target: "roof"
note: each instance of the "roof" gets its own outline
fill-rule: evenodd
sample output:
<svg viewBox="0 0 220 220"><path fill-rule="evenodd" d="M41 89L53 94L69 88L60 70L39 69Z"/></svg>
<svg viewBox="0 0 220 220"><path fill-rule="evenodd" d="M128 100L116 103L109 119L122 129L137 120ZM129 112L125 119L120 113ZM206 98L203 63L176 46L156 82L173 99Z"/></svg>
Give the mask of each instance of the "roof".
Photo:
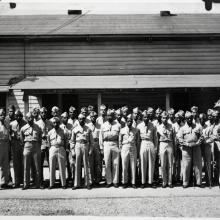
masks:
<svg viewBox="0 0 220 220"><path fill-rule="evenodd" d="M119 15L111 14L102 15L92 14L83 14L81 15L38 15L0 16L0 36L15 35L89 35L105 35L128 34L215 34L220 33L220 14L181 14L176 16L166 17L160 17L160 15L139 14Z"/></svg>
<svg viewBox="0 0 220 220"><path fill-rule="evenodd" d="M116 76L48 76L28 77L24 79L20 82L12 86L11 89L33 90L36 89L90 89L126 89L149 88L190 88L213 87L219 87L220 83L220 75L132 75L126 76L118 75Z"/></svg>

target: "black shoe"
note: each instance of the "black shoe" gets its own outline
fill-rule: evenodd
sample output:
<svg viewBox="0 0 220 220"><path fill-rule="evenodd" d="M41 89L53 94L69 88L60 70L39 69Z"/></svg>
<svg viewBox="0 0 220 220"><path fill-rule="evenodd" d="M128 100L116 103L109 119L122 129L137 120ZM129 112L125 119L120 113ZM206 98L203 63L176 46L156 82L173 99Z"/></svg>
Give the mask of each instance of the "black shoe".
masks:
<svg viewBox="0 0 220 220"><path fill-rule="evenodd" d="M20 189L25 190L29 189L29 187L28 186L24 186Z"/></svg>
<svg viewBox="0 0 220 220"><path fill-rule="evenodd" d="M128 186L128 184L124 184L123 183L122 188L126 189Z"/></svg>
<svg viewBox="0 0 220 220"><path fill-rule="evenodd" d="M197 187L201 188L205 188L205 187L202 183L201 185L197 185Z"/></svg>
<svg viewBox="0 0 220 220"><path fill-rule="evenodd" d="M89 184L87 187L88 190L91 190L92 188L91 184L90 186Z"/></svg>
<svg viewBox="0 0 220 220"><path fill-rule="evenodd" d="M173 185L171 184L167 185L170 187L168 188L173 188Z"/></svg>
<svg viewBox="0 0 220 220"><path fill-rule="evenodd" d="M140 188L144 189L145 188L145 184L141 184Z"/></svg>
<svg viewBox="0 0 220 220"><path fill-rule="evenodd" d="M105 184L107 185L104 187L109 188L113 185L111 184Z"/></svg>
<svg viewBox="0 0 220 220"><path fill-rule="evenodd" d="M62 189L67 189L67 186L62 186Z"/></svg>
<svg viewBox="0 0 220 220"><path fill-rule="evenodd" d="M132 188L135 189L137 188L135 184L132 184Z"/></svg>
<svg viewBox="0 0 220 220"><path fill-rule="evenodd" d="M151 188L156 189L157 188L157 184L151 184Z"/></svg>
<svg viewBox="0 0 220 220"><path fill-rule="evenodd" d="M14 183L13 188L19 188L20 186L20 184L15 184Z"/></svg>
<svg viewBox="0 0 220 220"><path fill-rule="evenodd" d="M188 185L183 185L184 190L186 188L188 188Z"/></svg>
<svg viewBox="0 0 220 220"><path fill-rule="evenodd" d="M115 189L116 188L120 187L119 186L118 182L117 184L114 184Z"/></svg>
<svg viewBox="0 0 220 220"><path fill-rule="evenodd" d="M75 186L71 188L73 189L71 190L75 190L79 188L80 187Z"/></svg>
<svg viewBox="0 0 220 220"><path fill-rule="evenodd" d="M49 190L54 189L54 186L49 186L48 188Z"/></svg>
<svg viewBox="0 0 220 220"><path fill-rule="evenodd" d="M40 189L45 189L45 185L43 183L41 186L40 184Z"/></svg>

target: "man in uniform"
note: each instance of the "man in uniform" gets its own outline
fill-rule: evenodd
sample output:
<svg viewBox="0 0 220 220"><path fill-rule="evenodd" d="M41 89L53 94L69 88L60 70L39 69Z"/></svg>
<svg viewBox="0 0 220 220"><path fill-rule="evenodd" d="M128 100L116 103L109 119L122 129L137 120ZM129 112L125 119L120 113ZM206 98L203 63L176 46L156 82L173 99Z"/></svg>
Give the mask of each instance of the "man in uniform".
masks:
<svg viewBox="0 0 220 220"><path fill-rule="evenodd" d="M125 127L125 123L126 124L122 119L122 112L120 108L115 111L115 116L116 120L121 126L121 128Z"/></svg>
<svg viewBox="0 0 220 220"><path fill-rule="evenodd" d="M127 107L126 105L121 108L122 113L122 117L121 121L124 123L126 123L126 120L129 113L129 110L128 105Z"/></svg>
<svg viewBox="0 0 220 220"><path fill-rule="evenodd" d="M133 120L131 116L127 118L126 126L123 129L122 127L119 138L119 148L121 149L122 169L122 178L123 188L127 188L128 186L128 181L129 163L130 161L131 173L131 179L132 187L136 189L136 171L137 155L139 158L139 149L140 139L139 130L133 127L132 126Z"/></svg>
<svg viewBox="0 0 220 220"><path fill-rule="evenodd" d="M7 187L7 186L9 182L9 143L9 131L5 124L5 111L2 109L0 109L0 189L8 188Z"/></svg>
<svg viewBox="0 0 220 220"><path fill-rule="evenodd" d="M15 113L15 120L10 123L10 129L11 143L13 159L14 177L14 187L17 188L23 183L23 145L20 138L20 131L23 126L26 125L26 121L24 120L23 119L23 115L20 110L16 110Z"/></svg>
<svg viewBox="0 0 220 220"><path fill-rule="evenodd" d="M140 112L138 107L137 107L133 109L132 118L133 118L133 122L132 126L135 128L137 128L138 124L142 122L139 120L139 114Z"/></svg>
<svg viewBox="0 0 220 220"><path fill-rule="evenodd" d="M193 123L199 123L199 120L198 115L199 117L198 111L198 107L197 106L193 106L192 105L191 110L193 117Z"/></svg>
<svg viewBox="0 0 220 220"><path fill-rule="evenodd" d="M60 110L57 106L53 106L51 110L51 112L52 118L50 120L53 124L53 120L51 120L55 117L58 117L59 119L60 115Z"/></svg>
<svg viewBox="0 0 220 220"><path fill-rule="evenodd" d="M121 129L121 125L114 120L115 112L112 108L107 111L107 120L101 127L101 129L99 139L100 147L101 151L104 151L104 153L106 180L107 184L106 187L110 187L113 183L115 188L119 187L119 134Z"/></svg>
<svg viewBox="0 0 220 220"><path fill-rule="evenodd" d="M98 129L100 130L102 125L103 124L107 121L106 117L106 113L107 109L105 105L103 103L100 107L100 116L97 118L96 123Z"/></svg>
<svg viewBox="0 0 220 220"><path fill-rule="evenodd" d="M155 164L155 160L158 146L157 133L156 127L149 120L149 112L145 111L143 113L143 122L142 122L136 127L139 129L140 133L140 154L141 174L141 188L145 188L147 180L150 187L155 187L153 184L152 186L154 173Z"/></svg>
<svg viewBox="0 0 220 220"><path fill-rule="evenodd" d="M69 115L68 124L69 124L73 127L70 129L72 129L77 126L78 123L77 116L76 108L72 106L69 108Z"/></svg>
<svg viewBox="0 0 220 220"><path fill-rule="evenodd" d="M94 106L90 105L89 105L87 109L87 113L86 122L84 123L88 124L91 123L90 114L93 110L94 112Z"/></svg>
<svg viewBox="0 0 220 220"><path fill-rule="evenodd" d="M89 155L90 167L92 184L98 186L101 180L102 176L102 167L100 151L99 140L99 131L96 126L97 113L93 111L91 113L90 111L90 116L91 122L88 126L92 132L93 139L94 143L94 145L92 149L92 153Z"/></svg>
<svg viewBox="0 0 220 220"><path fill-rule="evenodd" d="M169 116L168 123L171 124L173 126L175 122L175 112L173 108L170 108L168 111L168 118Z"/></svg>
<svg viewBox="0 0 220 220"><path fill-rule="evenodd" d="M173 187L172 182L173 165L173 161L175 146L175 136L173 126L169 123L168 122L168 115L165 111L161 113L161 118L162 124L158 126L157 130L159 142L159 152L161 164L162 177L163 183L162 181L162 186L164 189L167 185L171 188Z"/></svg>
<svg viewBox="0 0 220 220"><path fill-rule="evenodd" d="M59 168L61 181L62 189L66 189L66 149L65 151L68 141L68 139L64 131L60 126L60 120L58 117L54 117L52 120L53 125L53 129L48 132L49 153L50 177L50 185L49 189L55 188L54 187L55 179L55 175L57 162L58 162L58 166Z"/></svg>
<svg viewBox="0 0 220 220"><path fill-rule="evenodd" d="M201 134L202 136L201 130L198 125L198 124L193 123L193 117L192 113L187 111L185 115L186 122L184 126L180 128L179 135L179 141L181 146L182 154L182 166L183 184L183 188L187 188L189 186L190 174L191 167L192 165L194 170L196 181L197 186L202 187L202 161L200 143L201 145Z"/></svg>
<svg viewBox="0 0 220 220"><path fill-rule="evenodd" d="M154 118L154 109L152 107L148 107L147 110L147 111L149 114L149 121L152 122L153 122Z"/></svg>
<svg viewBox="0 0 220 220"><path fill-rule="evenodd" d="M208 109L207 112L207 121L204 123L208 126L212 125L211 124L211 122L210 122L212 118L213 109Z"/></svg>
<svg viewBox="0 0 220 220"><path fill-rule="evenodd" d="M74 186L72 189L74 190L80 187L81 185L81 178L82 162L83 160L84 170L84 175L85 185L90 191L91 187L91 177L89 165L89 155L91 155L93 146L93 139L92 132L86 124L85 125L86 116L82 114L79 114L78 119L79 123L72 131L72 133L70 141L70 147L72 154L73 157L76 157L75 171L75 175Z"/></svg>
<svg viewBox="0 0 220 220"><path fill-rule="evenodd" d="M68 182L72 180L72 173L70 163L70 159L71 159L69 155L70 155L70 144L69 142L71 138L72 130L73 125L72 127L72 125L68 123L68 114L69 113L65 112L61 114L61 123L60 127L64 130L65 136L66 134L68 141L67 139L66 150L67 166L67 172L68 176L67 181Z"/></svg>
<svg viewBox="0 0 220 220"><path fill-rule="evenodd" d="M39 115L40 117L40 109L36 107L34 107L32 113L32 114L34 118L34 122L36 123L40 118Z"/></svg>
<svg viewBox="0 0 220 220"><path fill-rule="evenodd" d="M44 188L45 185L44 180L43 170L45 158L47 160L48 166L49 164L49 149L48 136L48 132L53 129L53 125L51 121L47 119L47 109L44 107L43 106L40 110L40 121L39 119L36 123L40 128L42 133L41 150L41 184L41 188Z"/></svg>
<svg viewBox="0 0 220 220"><path fill-rule="evenodd" d="M42 140L42 133L40 127L36 124L34 122L34 118L31 112L28 112L26 116L27 122L27 124L22 127L21 130L21 140L24 145L23 155L24 167L24 181L23 188L21 189L25 190L29 188L30 186L30 173L31 159L33 158L35 170L35 184L36 188L40 188L41 178L40 180L41 175L41 171L40 167L41 161L41 152L40 148Z"/></svg>

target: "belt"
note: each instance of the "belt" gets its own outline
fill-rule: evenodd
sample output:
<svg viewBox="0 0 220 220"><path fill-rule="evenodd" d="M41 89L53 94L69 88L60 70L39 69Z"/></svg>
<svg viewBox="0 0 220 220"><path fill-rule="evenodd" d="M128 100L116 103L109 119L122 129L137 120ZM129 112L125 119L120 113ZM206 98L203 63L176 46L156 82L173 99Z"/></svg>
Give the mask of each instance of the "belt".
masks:
<svg viewBox="0 0 220 220"><path fill-rule="evenodd" d="M51 145L51 147L60 148L64 146L61 145Z"/></svg>
<svg viewBox="0 0 220 220"><path fill-rule="evenodd" d="M144 141L153 142L151 139L141 139L141 141Z"/></svg>
<svg viewBox="0 0 220 220"><path fill-rule="evenodd" d="M88 142L87 140L77 140L76 143L85 144L89 143Z"/></svg>
<svg viewBox="0 0 220 220"><path fill-rule="evenodd" d="M170 140L162 140L164 141L160 141L158 142L167 143L172 143L172 141Z"/></svg>

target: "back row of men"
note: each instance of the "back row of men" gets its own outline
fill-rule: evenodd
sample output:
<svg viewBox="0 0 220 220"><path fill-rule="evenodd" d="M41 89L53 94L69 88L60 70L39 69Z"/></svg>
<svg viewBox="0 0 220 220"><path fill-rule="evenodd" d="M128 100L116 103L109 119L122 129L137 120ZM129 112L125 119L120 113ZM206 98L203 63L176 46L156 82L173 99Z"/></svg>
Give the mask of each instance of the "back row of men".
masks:
<svg viewBox="0 0 220 220"><path fill-rule="evenodd" d="M82 163L84 168L84 186L90 189L94 186L98 186L102 178L102 164L104 156L106 187L118 187L121 182L124 189L130 186L134 188L140 185L141 188L150 187L156 188L159 182L159 166L161 166L162 186L172 188L174 183L181 183L185 189L192 183L202 188L202 168L205 168L205 181L208 186L220 183L220 134L219 111L210 109L205 113L198 114L198 108L194 105L189 112L180 110L175 113L174 109L170 109L166 112L159 108L155 111L150 107L141 112L138 107L133 109L129 115L129 108L125 106L117 110L107 109L105 105L101 105L99 118L92 106L82 108L78 118L74 107L69 107L69 113L65 112L60 115L59 108L54 106L51 113L53 117L47 120L47 108L34 109L26 115L26 120L23 119L22 113L10 105L8 109L9 114L5 118L5 111L0 108L0 189L8 188L8 183L12 180L10 172L10 160L12 155L14 174L14 187L20 187L24 190L30 188L30 176L32 176L36 188L45 188L43 172L44 160L48 161L50 182L49 189L54 188L56 167L58 163L62 188L67 189L67 183L72 181L72 190L82 187ZM68 176L66 180L66 166Z"/></svg>

